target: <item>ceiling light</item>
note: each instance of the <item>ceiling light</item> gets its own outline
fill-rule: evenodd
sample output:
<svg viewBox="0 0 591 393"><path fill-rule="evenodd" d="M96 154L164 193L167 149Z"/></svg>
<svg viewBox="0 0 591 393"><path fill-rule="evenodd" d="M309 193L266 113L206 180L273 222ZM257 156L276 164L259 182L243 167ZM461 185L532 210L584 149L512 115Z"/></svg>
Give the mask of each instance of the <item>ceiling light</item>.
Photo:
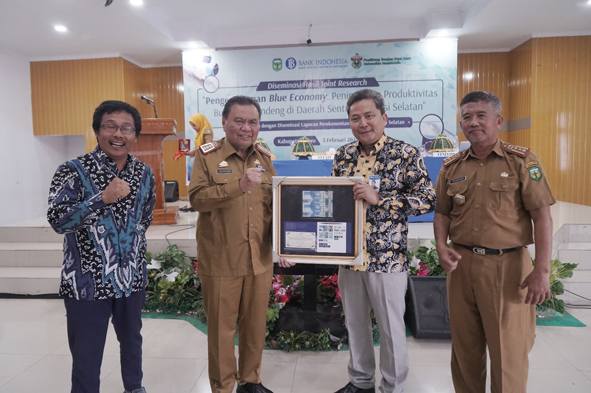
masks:
<svg viewBox="0 0 591 393"><path fill-rule="evenodd" d="M188 45L189 48L197 48L198 45L196 45L198 44L194 42L190 42Z"/></svg>
<svg viewBox="0 0 591 393"><path fill-rule="evenodd" d="M469 81L473 80L474 76L475 75L471 72L467 72L463 74L463 80L465 81Z"/></svg>
<svg viewBox="0 0 591 393"><path fill-rule="evenodd" d="M65 26L61 25L55 25L54 28L56 31L61 32L66 32L67 30L67 28Z"/></svg>
<svg viewBox="0 0 591 393"><path fill-rule="evenodd" d="M143 5L143 0L130 0L130 4L135 6L139 6Z"/></svg>

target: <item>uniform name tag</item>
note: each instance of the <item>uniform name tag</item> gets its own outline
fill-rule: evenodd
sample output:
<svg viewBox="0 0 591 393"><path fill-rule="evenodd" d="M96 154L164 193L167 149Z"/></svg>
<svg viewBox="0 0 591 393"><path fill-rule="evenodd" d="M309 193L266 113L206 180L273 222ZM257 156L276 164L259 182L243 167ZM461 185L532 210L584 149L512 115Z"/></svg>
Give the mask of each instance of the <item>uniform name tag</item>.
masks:
<svg viewBox="0 0 591 393"><path fill-rule="evenodd" d="M233 170L231 169L217 169L217 174L232 174L233 172Z"/></svg>
<svg viewBox="0 0 591 393"><path fill-rule="evenodd" d="M463 181L467 180L466 179L466 176L465 176L451 180L451 182L449 183L453 184Z"/></svg>

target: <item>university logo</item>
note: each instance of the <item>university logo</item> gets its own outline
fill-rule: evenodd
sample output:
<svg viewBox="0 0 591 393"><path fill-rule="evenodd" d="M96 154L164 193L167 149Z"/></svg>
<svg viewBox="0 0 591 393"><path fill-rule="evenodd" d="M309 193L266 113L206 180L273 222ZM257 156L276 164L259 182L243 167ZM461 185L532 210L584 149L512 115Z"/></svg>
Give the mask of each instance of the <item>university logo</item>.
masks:
<svg viewBox="0 0 591 393"><path fill-rule="evenodd" d="M358 69L362 66L362 63L363 57L356 53L351 59L352 63L351 64L353 68Z"/></svg>
<svg viewBox="0 0 591 393"><path fill-rule="evenodd" d="M295 68L297 65L297 61L292 57L291 57L287 59L285 63L286 67L291 70Z"/></svg>
<svg viewBox="0 0 591 393"><path fill-rule="evenodd" d="M272 62L273 69L276 71L280 71L282 68L282 59L280 58L274 58Z"/></svg>

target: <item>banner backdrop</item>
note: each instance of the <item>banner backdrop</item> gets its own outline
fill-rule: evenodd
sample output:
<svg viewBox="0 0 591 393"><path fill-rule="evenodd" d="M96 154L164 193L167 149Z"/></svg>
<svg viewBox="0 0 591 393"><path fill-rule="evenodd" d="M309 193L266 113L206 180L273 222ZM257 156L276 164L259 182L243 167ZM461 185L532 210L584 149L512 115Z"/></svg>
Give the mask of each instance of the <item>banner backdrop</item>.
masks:
<svg viewBox="0 0 591 393"><path fill-rule="evenodd" d="M264 139L278 160L292 159L293 144L304 135L312 142L316 156L332 152L344 144L354 141L349 125L346 109L346 101L352 93L363 88L374 88L384 96L388 118L386 133L418 147L424 155L448 155L457 150L458 144L455 132L457 101L457 40L436 40L436 41L387 43L216 51L212 50L196 50L183 53L186 136L193 141L195 134L188 122L192 114L201 113L206 116L214 129L214 139L223 138L222 110L226 101L234 95L248 95L258 100L262 111L259 137ZM449 142L443 150L433 148L442 137Z"/></svg>

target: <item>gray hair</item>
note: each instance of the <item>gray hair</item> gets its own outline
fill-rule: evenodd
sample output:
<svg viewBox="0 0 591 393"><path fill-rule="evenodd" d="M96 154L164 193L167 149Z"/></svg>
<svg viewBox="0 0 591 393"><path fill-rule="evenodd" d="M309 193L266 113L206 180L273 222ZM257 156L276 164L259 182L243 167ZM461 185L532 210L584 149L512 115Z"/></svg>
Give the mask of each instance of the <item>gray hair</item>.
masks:
<svg viewBox="0 0 591 393"><path fill-rule="evenodd" d="M460 114L461 114L463 106L468 103L474 103L483 102L488 103L491 108L499 115L501 115L502 109L502 105L500 100L495 94L485 91L479 90L467 94L462 100L460 104Z"/></svg>

